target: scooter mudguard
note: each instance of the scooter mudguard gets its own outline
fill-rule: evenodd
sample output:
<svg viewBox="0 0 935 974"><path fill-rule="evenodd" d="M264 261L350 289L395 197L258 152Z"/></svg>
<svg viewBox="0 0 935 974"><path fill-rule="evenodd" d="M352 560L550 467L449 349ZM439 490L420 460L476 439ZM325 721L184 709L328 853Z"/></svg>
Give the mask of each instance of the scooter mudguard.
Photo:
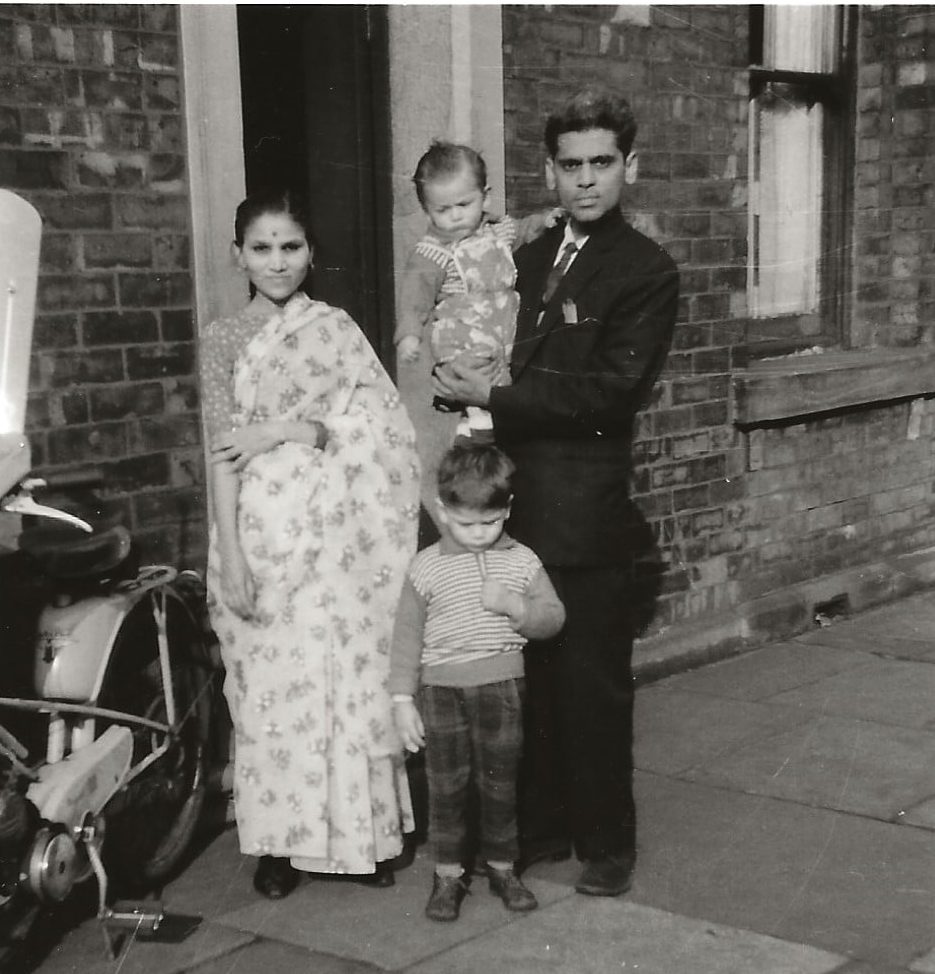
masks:
<svg viewBox="0 0 935 974"><path fill-rule="evenodd" d="M115 725L108 728L98 739L74 752L60 762L43 765L39 770L39 779L28 788L27 797L34 803L42 817L49 821L64 824L73 835L73 830L85 824L88 815L97 815L118 790L131 764L133 745L132 733L128 727Z"/></svg>
<svg viewBox="0 0 935 974"><path fill-rule="evenodd" d="M94 699L101 685L113 641L127 613L139 597L134 594L115 593L110 595L87 598L63 607L47 606L40 616L34 663L34 685L39 698L78 702L84 702Z"/></svg>

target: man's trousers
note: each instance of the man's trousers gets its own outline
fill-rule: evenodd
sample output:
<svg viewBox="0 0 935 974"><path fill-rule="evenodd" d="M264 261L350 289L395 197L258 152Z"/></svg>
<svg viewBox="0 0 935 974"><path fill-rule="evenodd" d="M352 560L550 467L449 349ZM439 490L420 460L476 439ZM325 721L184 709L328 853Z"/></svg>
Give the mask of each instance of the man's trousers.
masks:
<svg viewBox="0 0 935 974"><path fill-rule="evenodd" d="M631 567L545 567L566 610L566 625L556 638L526 646L526 681L525 742L521 776L520 829L521 855L530 855L535 848L571 842L580 860L597 860L612 855L635 853L636 818L632 787L633 685L631 660L633 639L630 603L633 596L633 576Z"/></svg>

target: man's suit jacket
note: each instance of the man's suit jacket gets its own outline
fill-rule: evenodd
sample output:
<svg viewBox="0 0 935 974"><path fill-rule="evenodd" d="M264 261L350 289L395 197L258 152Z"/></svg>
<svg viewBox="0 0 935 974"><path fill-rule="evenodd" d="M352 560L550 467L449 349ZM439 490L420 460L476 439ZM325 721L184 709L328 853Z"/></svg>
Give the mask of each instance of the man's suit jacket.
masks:
<svg viewBox="0 0 935 974"><path fill-rule="evenodd" d="M497 441L516 462L515 495L510 523L511 534L534 549L546 565L599 565L626 562L631 507L628 498L633 420L661 369L670 344L677 310L678 271L665 250L628 225L616 209L593 226L591 235L565 274L539 320L541 295L564 232L559 226L517 251L518 288L521 299L511 370L514 384L492 389L490 404ZM568 299L574 302L574 314L562 309Z"/></svg>

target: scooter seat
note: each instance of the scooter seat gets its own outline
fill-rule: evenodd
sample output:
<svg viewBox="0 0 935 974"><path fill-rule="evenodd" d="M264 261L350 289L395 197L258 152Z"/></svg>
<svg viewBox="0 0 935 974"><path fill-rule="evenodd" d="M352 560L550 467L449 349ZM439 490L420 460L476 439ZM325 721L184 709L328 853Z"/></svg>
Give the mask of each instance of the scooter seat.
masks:
<svg viewBox="0 0 935 974"><path fill-rule="evenodd" d="M97 534L90 535L70 527L46 526L31 530L24 530L19 539L19 549L35 560L47 576L59 579L74 579L98 577L106 575L122 564L128 558L132 545L131 536L127 529L119 524Z"/></svg>

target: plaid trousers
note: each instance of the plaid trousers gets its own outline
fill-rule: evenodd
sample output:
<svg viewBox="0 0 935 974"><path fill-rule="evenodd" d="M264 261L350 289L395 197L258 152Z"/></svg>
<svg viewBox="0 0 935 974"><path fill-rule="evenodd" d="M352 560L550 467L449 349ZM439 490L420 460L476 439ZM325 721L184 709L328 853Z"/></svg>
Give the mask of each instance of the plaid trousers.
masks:
<svg viewBox="0 0 935 974"><path fill-rule="evenodd" d="M485 861L512 862L518 858L517 780L522 747L524 681L520 678L472 687L423 686L421 697L426 743L425 757L429 799L429 835L438 862L453 864L463 862L472 850L468 849L469 813L472 803L471 786L475 786L479 810L479 854Z"/></svg>

